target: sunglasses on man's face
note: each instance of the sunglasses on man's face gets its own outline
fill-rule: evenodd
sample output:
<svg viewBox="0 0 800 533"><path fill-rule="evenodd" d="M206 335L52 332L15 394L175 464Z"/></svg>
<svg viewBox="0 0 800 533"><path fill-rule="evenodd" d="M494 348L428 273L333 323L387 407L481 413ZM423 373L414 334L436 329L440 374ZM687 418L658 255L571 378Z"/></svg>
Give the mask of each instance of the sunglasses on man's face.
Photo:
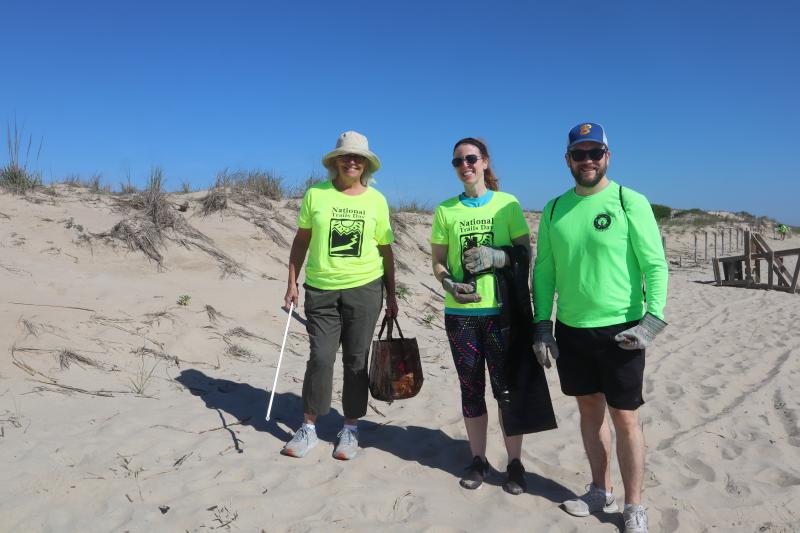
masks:
<svg viewBox="0 0 800 533"><path fill-rule="evenodd" d="M593 148L595 149L586 150L578 149L570 150L569 153L571 159L576 162L581 162L587 159L587 157L594 161L598 161L602 159L607 152L607 148Z"/></svg>
<svg viewBox="0 0 800 533"><path fill-rule="evenodd" d="M477 161L481 159L481 157L473 154L469 154L462 158L460 157L453 158L451 162L452 166L456 168L461 167L465 160L469 165L474 165Z"/></svg>

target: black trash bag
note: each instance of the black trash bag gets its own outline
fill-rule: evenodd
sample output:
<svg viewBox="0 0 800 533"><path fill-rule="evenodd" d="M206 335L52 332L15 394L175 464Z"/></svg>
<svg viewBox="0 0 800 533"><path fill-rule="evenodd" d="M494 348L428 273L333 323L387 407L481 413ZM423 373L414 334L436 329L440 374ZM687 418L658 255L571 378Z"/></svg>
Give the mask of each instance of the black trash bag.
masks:
<svg viewBox="0 0 800 533"><path fill-rule="evenodd" d="M527 248L517 245L503 248L508 253L511 260L509 266L496 270L497 289L503 319L509 326L509 342L504 364L505 383L498 402L503 415L503 426L506 435L510 436L543 431L558 428L544 370L538 362L532 348L533 318L528 281L530 258Z"/></svg>

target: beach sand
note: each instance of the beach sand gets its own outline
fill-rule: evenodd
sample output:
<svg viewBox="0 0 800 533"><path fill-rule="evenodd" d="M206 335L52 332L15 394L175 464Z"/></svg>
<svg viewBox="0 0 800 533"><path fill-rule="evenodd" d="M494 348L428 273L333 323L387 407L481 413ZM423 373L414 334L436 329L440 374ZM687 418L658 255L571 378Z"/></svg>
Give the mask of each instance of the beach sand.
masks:
<svg viewBox="0 0 800 533"><path fill-rule="evenodd" d="M330 456L341 421L341 367L336 368L333 411L317 423L322 443L302 460L280 456L279 450L301 422L301 388L308 346L301 307L291 323L270 423L264 420L287 316L282 308L288 252L300 200L233 207L204 217L199 214L200 193L173 196L176 203L191 202L185 220L204 235L166 242L161 266L118 240L101 236L129 214L111 196L60 186L55 197L37 192L27 199L0 194L0 377L0 531L202 531L212 529L251 531L460 531L619 532L620 513L575 519L557 506L583 489L591 477L581 442L575 401L561 393L555 368L546 372L560 428L524 438L523 457L529 487L526 494L512 497L501 489L507 461L491 399L488 459L496 471L478 491L461 490L457 480L470 459L460 408L458 385L443 327L441 290L429 271L430 214L395 214L398 280L404 288L399 321L406 336L418 338L426 380L418 397L389 404L373 400L360 428L361 451L353 462L337 461ZM669 227L670 281L666 330L647 353L645 404L640 411L648 453L643 496L654 532L800 532L800 294L713 286L709 264L690 265L694 228ZM800 236L781 241L767 239L775 249L800 247ZM613 480L620 500L623 485L614 459ZM539 216L529 215L534 235ZM680 267L671 263L682 252Z"/></svg>

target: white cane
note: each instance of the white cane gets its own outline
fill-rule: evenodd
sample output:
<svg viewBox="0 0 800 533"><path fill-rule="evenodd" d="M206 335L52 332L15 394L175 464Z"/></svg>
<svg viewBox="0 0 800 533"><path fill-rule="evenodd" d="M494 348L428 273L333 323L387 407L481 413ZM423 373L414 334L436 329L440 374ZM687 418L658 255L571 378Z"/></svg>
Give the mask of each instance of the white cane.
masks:
<svg viewBox="0 0 800 533"><path fill-rule="evenodd" d="M279 358L277 366L274 380L271 392L270 399L266 415L266 421L270 421L270 415L272 407L279 374L281 364L286 342L290 323L291 321L294 304L292 301L290 305L287 322L284 334Z"/></svg>

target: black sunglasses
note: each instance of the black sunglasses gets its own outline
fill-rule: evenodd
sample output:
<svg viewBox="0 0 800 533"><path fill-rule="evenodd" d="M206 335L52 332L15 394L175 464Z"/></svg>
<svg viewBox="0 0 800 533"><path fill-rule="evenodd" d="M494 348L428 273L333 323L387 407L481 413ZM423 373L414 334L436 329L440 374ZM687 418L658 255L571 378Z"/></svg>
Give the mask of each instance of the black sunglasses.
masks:
<svg viewBox="0 0 800 533"><path fill-rule="evenodd" d="M358 162L362 162L366 161L366 157L361 155L355 154L344 154L337 156L337 158L343 161L347 161L354 160Z"/></svg>
<svg viewBox="0 0 800 533"><path fill-rule="evenodd" d="M594 161L601 160L607 152L607 148L593 148L595 149L586 150L578 149L570 150L569 153L571 159L576 162L586 161L587 157Z"/></svg>
<svg viewBox="0 0 800 533"><path fill-rule="evenodd" d="M456 168L460 167L465 160L469 165L474 165L477 161L481 159L481 157L473 154L469 154L463 158L459 157L453 158L451 162L452 166Z"/></svg>

